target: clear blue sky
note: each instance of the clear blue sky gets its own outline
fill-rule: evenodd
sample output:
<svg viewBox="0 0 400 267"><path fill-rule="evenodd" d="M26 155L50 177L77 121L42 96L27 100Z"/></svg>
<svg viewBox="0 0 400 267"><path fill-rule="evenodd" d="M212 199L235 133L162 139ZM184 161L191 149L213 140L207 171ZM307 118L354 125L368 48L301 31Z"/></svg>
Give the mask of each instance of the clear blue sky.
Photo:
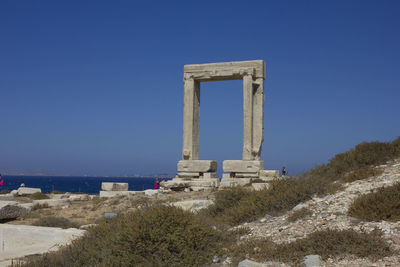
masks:
<svg viewBox="0 0 400 267"><path fill-rule="evenodd" d="M400 1L297 1L24 1L2 0L0 4L0 171L7 174L18 171L75 174L175 173L177 161L181 158L183 105L183 65L188 64L261 59L265 60L267 68L265 114L265 137L262 154L266 169L280 169L284 164L291 173L298 173L326 162L337 153L342 152L363 141L390 141L400 135ZM200 158L218 160L220 170L224 159L241 159L242 145L242 81L224 82L202 83L200 122Z"/></svg>

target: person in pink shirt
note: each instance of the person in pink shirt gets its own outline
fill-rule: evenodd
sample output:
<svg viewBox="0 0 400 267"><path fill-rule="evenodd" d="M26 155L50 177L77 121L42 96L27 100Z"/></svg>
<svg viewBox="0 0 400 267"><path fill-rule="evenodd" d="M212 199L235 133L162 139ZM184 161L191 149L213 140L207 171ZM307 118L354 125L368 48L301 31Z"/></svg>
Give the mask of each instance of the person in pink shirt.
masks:
<svg viewBox="0 0 400 267"><path fill-rule="evenodd" d="M4 182L3 178L2 177L0 173L0 186L3 186Z"/></svg>
<svg viewBox="0 0 400 267"><path fill-rule="evenodd" d="M154 189L159 189L159 182L158 178L156 178L155 185L154 184Z"/></svg>

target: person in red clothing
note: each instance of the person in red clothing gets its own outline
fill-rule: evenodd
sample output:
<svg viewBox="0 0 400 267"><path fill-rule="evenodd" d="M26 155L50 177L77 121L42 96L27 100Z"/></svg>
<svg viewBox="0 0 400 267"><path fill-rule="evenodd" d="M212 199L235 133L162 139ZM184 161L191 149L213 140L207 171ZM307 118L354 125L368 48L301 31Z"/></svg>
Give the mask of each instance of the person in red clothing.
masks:
<svg viewBox="0 0 400 267"><path fill-rule="evenodd" d="M155 185L154 184L154 189L159 189L159 182L158 178L156 178Z"/></svg>

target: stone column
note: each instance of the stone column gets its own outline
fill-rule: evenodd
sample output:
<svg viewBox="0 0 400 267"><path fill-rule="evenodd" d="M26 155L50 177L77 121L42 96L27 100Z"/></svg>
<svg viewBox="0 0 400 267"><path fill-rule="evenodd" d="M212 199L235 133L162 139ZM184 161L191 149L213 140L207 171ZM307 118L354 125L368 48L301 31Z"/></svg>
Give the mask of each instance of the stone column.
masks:
<svg viewBox="0 0 400 267"><path fill-rule="evenodd" d="M242 160L253 160L252 154L253 140L252 142L253 136L253 79L252 75L245 75L243 78L243 147Z"/></svg>
<svg viewBox="0 0 400 267"><path fill-rule="evenodd" d="M264 78L257 78L254 84L253 107L253 125L252 148L253 160L260 160L261 153L261 149L264 138L264 98L265 100L264 91Z"/></svg>
<svg viewBox="0 0 400 267"><path fill-rule="evenodd" d="M200 83L192 78L184 79L184 106L183 129L183 143L182 160L199 160L199 126L200 104Z"/></svg>

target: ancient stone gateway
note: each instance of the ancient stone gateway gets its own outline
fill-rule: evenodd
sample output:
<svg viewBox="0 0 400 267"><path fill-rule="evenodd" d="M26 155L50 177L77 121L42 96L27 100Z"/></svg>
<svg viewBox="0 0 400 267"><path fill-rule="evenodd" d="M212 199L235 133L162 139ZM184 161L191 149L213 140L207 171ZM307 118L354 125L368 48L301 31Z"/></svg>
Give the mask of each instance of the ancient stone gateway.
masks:
<svg viewBox="0 0 400 267"><path fill-rule="evenodd" d="M182 159L178 163L178 174L174 182L191 180L195 183L190 186L203 185L218 186L219 181L216 175L217 166L217 162L212 160L199 160L199 126L200 104L200 82L232 80L243 80L243 147L242 160L227 160L223 161L223 168L224 174L221 183L233 180L239 180L235 178L252 178L259 177L259 172L264 169L264 162L260 160L261 149L263 140L264 97L265 62L262 59L261 60L245 61L187 65L184 66L184 105L183 128L183 140Z"/></svg>

